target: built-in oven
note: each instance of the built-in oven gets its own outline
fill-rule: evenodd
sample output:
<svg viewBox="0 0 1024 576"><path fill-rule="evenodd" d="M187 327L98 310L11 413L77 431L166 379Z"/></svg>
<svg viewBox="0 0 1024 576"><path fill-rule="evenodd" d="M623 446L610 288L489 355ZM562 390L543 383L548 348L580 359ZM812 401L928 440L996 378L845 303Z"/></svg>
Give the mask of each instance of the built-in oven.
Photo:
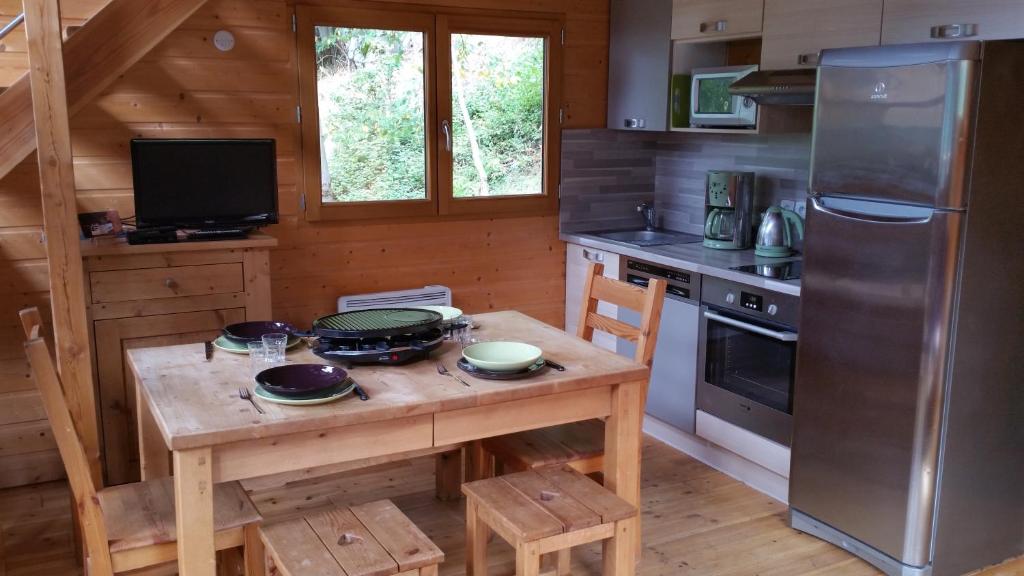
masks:
<svg viewBox="0 0 1024 576"><path fill-rule="evenodd" d="M758 288L718 278L705 276L702 284L698 363L697 407L702 411L788 447L791 443L793 398L798 330L799 297Z"/></svg>

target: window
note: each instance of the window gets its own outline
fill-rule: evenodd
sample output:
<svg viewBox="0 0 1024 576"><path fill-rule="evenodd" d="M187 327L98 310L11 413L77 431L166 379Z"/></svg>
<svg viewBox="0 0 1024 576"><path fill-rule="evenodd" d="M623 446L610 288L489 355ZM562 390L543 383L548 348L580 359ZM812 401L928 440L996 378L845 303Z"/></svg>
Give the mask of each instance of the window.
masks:
<svg viewBox="0 0 1024 576"><path fill-rule="evenodd" d="M445 14L299 6L298 21L303 152L307 218L314 219L354 219L456 215L554 212L557 206L558 110L557 80L560 63L557 40L561 27L557 19Z"/></svg>

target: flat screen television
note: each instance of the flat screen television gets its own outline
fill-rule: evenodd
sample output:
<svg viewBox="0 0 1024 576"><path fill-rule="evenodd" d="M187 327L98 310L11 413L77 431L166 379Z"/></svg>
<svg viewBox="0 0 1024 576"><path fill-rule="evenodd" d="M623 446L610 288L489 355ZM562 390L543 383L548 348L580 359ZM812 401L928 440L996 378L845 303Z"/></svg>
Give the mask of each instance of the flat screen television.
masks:
<svg viewBox="0 0 1024 576"><path fill-rule="evenodd" d="M271 139L132 139L131 150L137 228L170 227L189 229L209 229L254 228L278 222L278 206L275 141Z"/></svg>

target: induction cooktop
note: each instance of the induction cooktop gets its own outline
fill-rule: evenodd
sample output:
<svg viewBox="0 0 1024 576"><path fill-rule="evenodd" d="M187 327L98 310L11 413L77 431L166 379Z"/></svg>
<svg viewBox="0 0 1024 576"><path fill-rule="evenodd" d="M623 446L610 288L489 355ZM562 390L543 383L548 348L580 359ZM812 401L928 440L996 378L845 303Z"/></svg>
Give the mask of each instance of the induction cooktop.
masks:
<svg viewBox="0 0 1024 576"><path fill-rule="evenodd" d="M763 263L733 267L730 269L767 278L785 281L786 280L795 280L800 278L802 270L802 260L781 262Z"/></svg>

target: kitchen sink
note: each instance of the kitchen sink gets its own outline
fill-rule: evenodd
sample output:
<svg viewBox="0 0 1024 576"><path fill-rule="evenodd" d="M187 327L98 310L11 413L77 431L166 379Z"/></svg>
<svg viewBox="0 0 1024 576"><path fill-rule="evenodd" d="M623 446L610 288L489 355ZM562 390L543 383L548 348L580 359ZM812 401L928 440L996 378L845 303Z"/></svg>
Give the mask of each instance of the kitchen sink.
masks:
<svg viewBox="0 0 1024 576"><path fill-rule="evenodd" d="M674 244L680 244L701 242L703 238L697 235L661 230L642 230L624 230L594 233L596 236L610 240L622 242L639 246L656 246Z"/></svg>

